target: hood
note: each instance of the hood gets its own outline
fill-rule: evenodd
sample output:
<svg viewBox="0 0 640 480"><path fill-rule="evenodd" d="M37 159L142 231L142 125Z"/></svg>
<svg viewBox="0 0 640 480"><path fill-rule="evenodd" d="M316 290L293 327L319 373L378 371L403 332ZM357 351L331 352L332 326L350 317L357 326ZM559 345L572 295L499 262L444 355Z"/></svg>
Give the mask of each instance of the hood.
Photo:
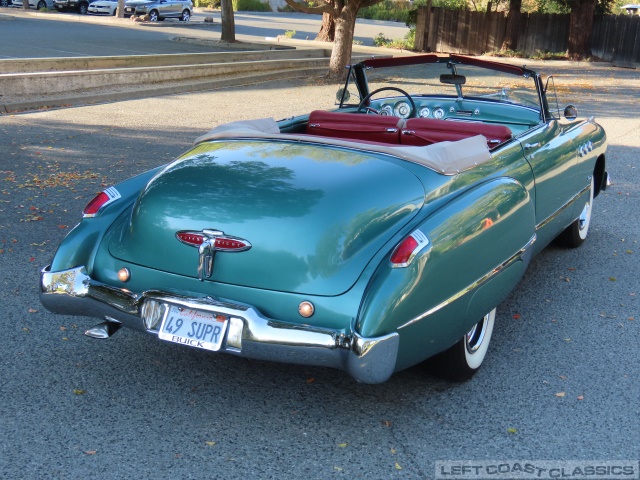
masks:
<svg viewBox="0 0 640 480"><path fill-rule="evenodd" d="M109 248L112 255L122 260L176 274L196 277L199 260L198 248L180 242L175 235L180 231L216 230L251 243L251 249L239 252L216 252L211 277L206 280L250 287L288 292L321 295L337 295L346 291L353 285L376 252L401 228L415 216L423 204L425 192L421 181L408 170L378 155L338 148L284 141L221 141L201 144L167 167L151 180L140 194L128 220L112 238Z"/></svg>

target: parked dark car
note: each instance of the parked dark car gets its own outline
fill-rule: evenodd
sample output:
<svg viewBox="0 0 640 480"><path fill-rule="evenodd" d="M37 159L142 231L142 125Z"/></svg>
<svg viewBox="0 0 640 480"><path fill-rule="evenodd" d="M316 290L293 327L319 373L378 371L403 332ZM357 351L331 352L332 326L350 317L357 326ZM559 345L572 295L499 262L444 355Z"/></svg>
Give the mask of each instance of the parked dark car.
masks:
<svg viewBox="0 0 640 480"><path fill-rule="evenodd" d="M89 0L54 0L54 5L57 11L75 11L81 14L87 14L89 5Z"/></svg>

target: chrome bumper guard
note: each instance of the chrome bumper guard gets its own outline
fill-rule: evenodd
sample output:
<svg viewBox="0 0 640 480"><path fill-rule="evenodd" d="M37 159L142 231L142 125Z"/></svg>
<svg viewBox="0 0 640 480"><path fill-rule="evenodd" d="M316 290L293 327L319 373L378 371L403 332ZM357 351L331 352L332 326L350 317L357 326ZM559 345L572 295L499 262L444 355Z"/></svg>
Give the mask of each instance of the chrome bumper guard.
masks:
<svg viewBox="0 0 640 480"><path fill-rule="evenodd" d="M255 359L331 367L344 370L357 380L364 383L380 383L386 381L394 372L399 344L399 335L395 333L379 337L366 338L353 331L348 332L288 323L266 318L252 307L221 302L209 297L185 297L158 291L149 291L139 294L104 284L89 277L84 266L52 273L48 266L41 271L40 298L42 305L54 313L94 317L106 320L110 323L157 335L159 326L158 319L166 305L175 305L218 313L229 317L227 332L220 351Z"/></svg>

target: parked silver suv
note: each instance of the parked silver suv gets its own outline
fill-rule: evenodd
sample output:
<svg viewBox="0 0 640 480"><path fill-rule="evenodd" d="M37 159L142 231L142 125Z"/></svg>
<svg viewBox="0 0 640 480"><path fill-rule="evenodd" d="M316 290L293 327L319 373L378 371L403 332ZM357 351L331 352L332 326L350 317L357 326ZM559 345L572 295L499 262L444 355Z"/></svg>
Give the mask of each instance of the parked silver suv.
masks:
<svg viewBox="0 0 640 480"><path fill-rule="evenodd" d="M153 22L157 21L161 21L167 18L177 18L185 22L190 20L193 10L193 4L191 0L131 0L126 2L125 7L125 16L140 15L149 15L149 20Z"/></svg>

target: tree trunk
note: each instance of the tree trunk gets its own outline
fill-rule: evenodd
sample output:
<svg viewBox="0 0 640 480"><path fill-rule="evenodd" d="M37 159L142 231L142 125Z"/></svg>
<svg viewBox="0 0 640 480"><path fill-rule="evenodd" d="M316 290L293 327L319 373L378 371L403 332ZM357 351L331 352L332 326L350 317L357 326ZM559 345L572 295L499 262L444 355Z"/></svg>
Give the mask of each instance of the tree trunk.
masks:
<svg viewBox="0 0 640 480"><path fill-rule="evenodd" d="M23 10L29 10L30 6L29 4L29 0L23 0Z"/></svg>
<svg viewBox="0 0 640 480"><path fill-rule="evenodd" d="M333 16L329 13L323 13L321 27L319 32L315 40L318 41L333 42L335 37L335 22Z"/></svg>
<svg viewBox="0 0 640 480"><path fill-rule="evenodd" d="M221 0L221 39L222 41L231 43L235 42L235 33L234 14L233 9L232 0Z"/></svg>
<svg viewBox="0 0 640 480"><path fill-rule="evenodd" d="M124 12L125 4L125 0L118 0L117 13L117 17L120 18L124 18Z"/></svg>
<svg viewBox="0 0 640 480"><path fill-rule="evenodd" d="M596 3L596 0L576 0L572 5L570 17L570 23L568 43L568 54L571 59L576 60L591 56L591 38L593 30L594 15Z"/></svg>
<svg viewBox="0 0 640 480"><path fill-rule="evenodd" d="M522 0L510 0L507 21L505 37L500 50L517 50L517 43L519 32L519 25L520 21Z"/></svg>
<svg viewBox="0 0 640 480"><path fill-rule="evenodd" d="M345 68L351 59L354 32L356 20L356 13L359 8L359 4L350 3L345 6L338 17L335 18L335 39L330 59L329 68L329 77L338 80L344 79L345 74Z"/></svg>

